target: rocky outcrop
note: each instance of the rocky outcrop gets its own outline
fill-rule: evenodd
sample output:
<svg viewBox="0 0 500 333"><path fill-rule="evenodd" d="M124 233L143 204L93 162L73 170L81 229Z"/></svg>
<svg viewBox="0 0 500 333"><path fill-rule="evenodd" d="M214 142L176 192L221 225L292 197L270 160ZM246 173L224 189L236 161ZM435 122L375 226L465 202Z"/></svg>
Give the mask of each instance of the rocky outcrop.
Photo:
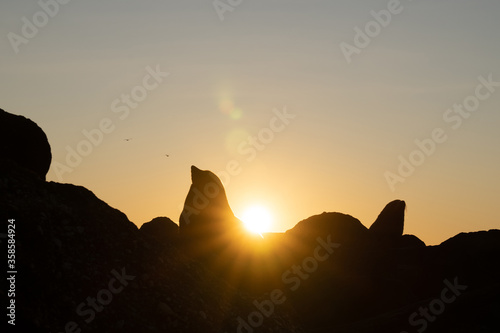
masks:
<svg viewBox="0 0 500 333"><path fill-rule="evenodd" d="M140 228L140 231L147 237L149 237L162 244L171 244L177 240L179 228L177 224L167 217L157 217L152 220L143 224Z"/></svg>
<svg viewBox="0 0 500 333"><path fill-rule="evenodd" d="M336 212L329 213L325 212L324 213L310 217L298 223L291 229L286 232L287 240L290 242L315 245L319 236L323 239L329 239L333 242L342 244L342 247L365 247L369 245L369 234L367 228L357 219L349 215ZM298 246L289 245L292 248L298 248Z"/></svg>
<svg viewBox="0 0 500 333"><path fill-rule="evenodd" d="M500 306L500 268L497 263L500 256L500 230L494 230L460 234L436 246L425 246L416 236L403 235L404 201L395 201L387 205L369 230L354 217L339 213L325 213L303 220L286 233L274 234L267 239L248 239L239 230L240 222L232 214L222 184L210 172L192 168L193 181L181 219L182 236L176 238L177 226L167 218L157 218L143 225L140 230L120 211L108 205L84 187L43 181L40 176L9 158L0 162L0 220L5 231L12 220L15 225L16 271L16 329L25 332L182 332L191 333L270 332L361 333L384 332L499 332L498 310ZM6 302L8 293L4 283L0 290L0 299ZM207 255L194 257L188 248L194 248ZM2 247L9 237L0 233Z"/></svg>
<svg viewBox="0 0 500 333"><path fill-rule="evenodd" d="M22 116L12 114L0 109L0 159L8 159L16 162L19 166L32 171L39 177L44 180L49 169L52 157L50 145L44 132L35 122Z"/></svg>
<svg viewBox="0 0 500 333"><path fill-rule="evenodd" d="M403 235L404 225L404 216L406 205L404 201L400 200L394 200L386 205L385 207L379 215L375 222L371 225L369 229L372 234L382 239L393 240L398 238Z"/></svg>
<svg viewBox="0 0 500 333"><path fill-rule="evenodd" d="M218 236L235 228L241 227L241 223L234 215L229 205L224 188L219 178L213 173L207 170L201 170L194 166L191 166L191 175L192 183L185 201L183 210L179 219L180 232L182 236L191 237L214 235Z"/></svg>
<svg viewBox="0 0 500 333"><path fill-rule="evenodd" d="M43 181L33 173L19 167L12 160L0 164L0 218L4 232L9 219L14 219L16 227L16 268L18 272L16 284L16 329L23 332L137 332L158 333L237 332L239 326L238 317L245 316L255 310L252 299L210 271L203 265L187 257L175 246L157 246L148 235L157 228L173 230L173 226L163 218L156 219L141 231L121 212L109 206L84 187ZM294 313L281 306L259 326L263 331L304 333ZM4 305L7 297L6 284L1 284L0 299ZM5 246L6 238L0 237L1 248Z"/></svg>
<svg viewBox="0 0 500 333"><path fill-rule="evenodd" d="M417 237L417 236L409 234L404 234L398 239L396 243L396 247L401 248L407 248L424 247L426 246L425 242L424 242Z"/></svg>
<svg viewBox="0 0 500 333"><path fill-rule="evenodd" d="M394 200L386 205L373 224L370 226L369 231L370 237L377 247L388 248L402 248L425 247L425 243L416 236L414 235L403 235L404 225L404 218L406 206L405 202L401 200Z"/></svg>
<svg viewBox="0 0 500 333"><path fill-rule="evenodd" d="M184 254L182 241L166 247L154 245L150 236L160 232L165 226L173 232L175 226L165 218L155 219L139 230L125 215L97 198L91 191L79 186L42 181L34 174L9 161L0 165L0 217L4 222L15 218L16 228L17 269L20 273L16 292L18 328L35 332L62 332L69 323L86 332L258 332L403 332L414 332L426 328L426 332L454 332L497 331L500 327L496 318L500 295L500 268L495 264L500 254L500 230L459 235L437 246L381 247L369 241L371 233L354 217L338 213L324 213L303 221L287 233L273 235L265 246L256 246L260 252L237 252L237 261L228 260L224 253L217 256L219 266L206 265ZM420 315L419 309L428 309L433 322ZM409 242L419 242L414 237L399 236ZM259 285L258 293L248 288L248 284ZM89 299L97 302L98 311L89 303ZM240 248L249 247L249 243L241 243ZM0 290L0 295L5 299L6 291Z"/></svg>
<svg viewBox="0 0 500 333"><path fill-rule="evenodd" d="M229 205L224 188L219 178L209 170L201 170L192 165L191 170L192 183L186 198L183 210L179 219L179 235L182 240L184 252L192 257L206 262L213 261L235 261L239 254L246 235L241 221L236 218Z"/></svg>

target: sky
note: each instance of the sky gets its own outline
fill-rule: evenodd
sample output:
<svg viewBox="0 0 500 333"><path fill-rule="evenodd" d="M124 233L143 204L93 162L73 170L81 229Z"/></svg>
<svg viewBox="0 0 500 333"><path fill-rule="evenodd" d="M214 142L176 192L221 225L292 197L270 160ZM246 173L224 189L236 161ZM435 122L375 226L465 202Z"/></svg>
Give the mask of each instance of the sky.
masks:
<svg viewBox="0 0 500 333"><path fill-rule="evenodd" d="M438 244L458 233L499 228L500 165L500 45L498 41L500 4L497 0L402 1L286 1L212 0L198 1L115 1L42 0L1 2L0 7L0 108L15 114L21 114L35 121L46 132L54 155L47 180L85 186L110 205L122 211L138 226L158 216L167 216L177 223L191 181L190 165L216 172L223 180L231 207L238 217L251 204L265 205L275 218L270 231L283 232L305 218L327 211L350 214L369 227L386 204L396 198L407 201L405 233L417 235L429 245Z"/></svg>

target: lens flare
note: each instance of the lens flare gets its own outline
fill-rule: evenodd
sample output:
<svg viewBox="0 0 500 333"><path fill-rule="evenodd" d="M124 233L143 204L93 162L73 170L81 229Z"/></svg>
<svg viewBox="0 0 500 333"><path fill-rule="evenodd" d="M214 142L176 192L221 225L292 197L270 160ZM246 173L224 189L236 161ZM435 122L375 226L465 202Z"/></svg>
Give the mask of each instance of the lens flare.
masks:
<svg viewBox="0 0 500 333"><path fill-rule="evenodd" d="M263 233L268 231L272 223L272 216L269 210L263 206L259 205L255 205L247 208L242 214L241 219L244 223L245 227L249 232L262 235Z"/></svg>
<svg viewBox="0 0 500 333"><path fill-rule="evenodd" d="M243 115L243 111L239 108L235 106L232 100L228 99L222 99L219 103L219 108L222 113L228 115L231 119L235 120L240 119Z"/></svg>

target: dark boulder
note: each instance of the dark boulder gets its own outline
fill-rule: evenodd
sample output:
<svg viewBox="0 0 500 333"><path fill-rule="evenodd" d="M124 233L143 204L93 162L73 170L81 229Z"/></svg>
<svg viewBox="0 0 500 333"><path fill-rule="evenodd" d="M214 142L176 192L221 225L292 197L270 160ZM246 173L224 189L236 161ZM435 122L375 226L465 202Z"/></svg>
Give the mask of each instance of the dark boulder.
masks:
<svg viewBox="0 0 500 333"><path fill-rule="evenodd" d="M370 226L369 230L371 234L380 239L389 240L394 240L398 238L403 235L404 223L404 216L406 205L404 201L400 200L394 200L386 205L374 223Z"/></svg>
<svg viewBox="0 0 500 333"><path fill-rule="evenodd" d="M141 232L148 237L152 238L161 243L170 243L176 240L178 235L178 225L171 220L167 217L157 217L152 220L143 224L140 228Z"/></svg>
<svg viewBox="0 0 500 333"><path fill-rule="evenodd" d="M192 184L187 195L182 213L179 219L180 235L192 238L200 236L204 237L213 236L219 236L237 227L241 227L241 222L234 215L229 205L223 185L219 178L213 172L206 170L201 170L192 165L191 172Z"/></svg>
<svg viewBox="0 0 500 333"><path fill-rule="evenodd" d="M409 234L405 234L398 240L397 245L398 248L411 248L424 247L426 246L425 242L424 242L417 237L417 236Z"/></svg>
<svg viewBox="0 0 500 333"><path fill-rule="evenodd" d="M0 109L0 159L8 159L14 161L20 166L32 171L44 180L49 169L52 157L50 145L44 132L36 123L29 119L22 116L12 114Z"/></svg>
<svg viewBox="0 0 500 333"><path fill-rule="evenodd" d="M344 246L352 245L357 246L366 242L368 234L367 228L357 219L349 215L335 212L324 213L310 217L307 219L300 222L286 233L289 237L293 237L302 239L308 242L316 242L317 237L329 238L334 242L340 243Z"/></svg>
<svg viewBox="0 0 500 333"><path fill-rule="evenodd" d="M35 174L7 159L5 163L0 163L0 218L5 233L10 219L15 219L16 267L18 271L15 294L17 308L15 322L19 332L62 332L73 326L72 332L131 332L214 333L238 331L238 317L254 311L254 300L231 286L200 264L184 256L175 245L167 247L154 246L144 230L165 227L165 218L155 219L140 230L121 212L105 203L84 187L43 181ZM295 313L282 306L274 308L274 313L262 323L260 330L270 332L303 332ZM8 287L0 288L0 297L7 302ZM6 249L7 238L0 234L0 245ZM173 229L172 223L167 222L169 231Z"/></svg>
<svg viewBox="0 0 500 333"><path fill-rule="evenodd" d="M207 170L201 170L192 165L191 172L192 184L187 195L185 202L184 207L179 219L179 235L182 242L185 246L184 251L195 257L218 257L223 250L229 256L236 255L237 250L241 244L241 239L245 233L242 222L236 218L229 205L223 184L215 174Z"/></svg>

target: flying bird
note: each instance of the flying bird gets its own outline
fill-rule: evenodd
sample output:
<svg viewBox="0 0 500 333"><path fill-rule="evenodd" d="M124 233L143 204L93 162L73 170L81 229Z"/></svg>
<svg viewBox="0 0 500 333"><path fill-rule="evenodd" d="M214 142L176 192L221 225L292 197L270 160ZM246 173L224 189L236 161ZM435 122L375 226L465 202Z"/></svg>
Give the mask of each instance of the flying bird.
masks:
<svg viewBox="0 0 500 333"><path fill-rule="evenodd" d="M124 139L124 141L128 141L127 142L133 139L131 138L126 138L128 139Z"/></svg>

